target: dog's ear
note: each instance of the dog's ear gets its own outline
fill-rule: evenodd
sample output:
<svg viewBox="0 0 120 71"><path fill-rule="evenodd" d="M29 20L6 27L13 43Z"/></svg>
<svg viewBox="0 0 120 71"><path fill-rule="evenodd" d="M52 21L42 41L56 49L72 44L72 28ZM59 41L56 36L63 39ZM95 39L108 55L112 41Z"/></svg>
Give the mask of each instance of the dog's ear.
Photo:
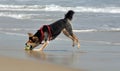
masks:
<svg viewBox="0 0 120 71"><path fill-rule="evenodd" d="M31 37L34 35L32 33L28 33L28 36Z"/></svg>

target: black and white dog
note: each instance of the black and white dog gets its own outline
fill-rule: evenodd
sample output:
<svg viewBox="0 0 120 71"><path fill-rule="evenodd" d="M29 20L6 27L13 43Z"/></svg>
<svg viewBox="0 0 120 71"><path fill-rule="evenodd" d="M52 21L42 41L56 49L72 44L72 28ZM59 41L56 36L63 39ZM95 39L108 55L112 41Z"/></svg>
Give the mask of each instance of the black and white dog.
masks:
<svg viewBox="0 0 120 71"><path fill-rule="evenodd" d="M72 30L71 21L73 17L74 13L74 11L70 10L65 14L65 15L64 19L61 19L49 25L45 25L38 30L35 34L29 33L28 32L29 38L29 40L27 41L25 49L30 50L34 50L35 47L41 44L42 45L41 48L38 49L38 51L41 51L48 45L49 41L54 39L62 32L68 37L71 39L72 39L73 43L72 47L73 46L74 47L76 43L79 49L80 48L80 44L78 39L75 35Z"/></svg>

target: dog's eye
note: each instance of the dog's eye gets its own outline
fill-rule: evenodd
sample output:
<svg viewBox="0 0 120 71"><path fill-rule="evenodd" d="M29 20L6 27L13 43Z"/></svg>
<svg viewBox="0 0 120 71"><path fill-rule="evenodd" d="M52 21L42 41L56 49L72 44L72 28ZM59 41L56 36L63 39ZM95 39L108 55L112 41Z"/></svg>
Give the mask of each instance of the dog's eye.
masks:
<svg viewBox="0 0 120 71"><path fill-rule="evenodd" d="M24 44L27 45L27 43Z"/></svg>
<svg viewBox="0 0 120 71"><path fill-rule="evenodd" d="M35 42L35 40L33 40L33 37L29 37L29 42Z"/></svg>
<svg viewBox="0 0 120 71"><path fill-rule="evenodd" d="M32 40L32 37L29 37L29 40Z"/></svg>

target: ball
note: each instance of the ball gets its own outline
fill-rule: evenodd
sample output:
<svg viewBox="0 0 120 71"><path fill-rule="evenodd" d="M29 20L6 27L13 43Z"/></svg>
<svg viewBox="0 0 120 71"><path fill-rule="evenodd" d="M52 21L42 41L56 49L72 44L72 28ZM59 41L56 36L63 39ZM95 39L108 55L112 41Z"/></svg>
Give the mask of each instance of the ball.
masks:
<svg viewBox="0 0 120 71"><path fill-rule="evenodd" d="M23 49L28 50L30 50L30 48L31 47L27 46Z"/></svg>

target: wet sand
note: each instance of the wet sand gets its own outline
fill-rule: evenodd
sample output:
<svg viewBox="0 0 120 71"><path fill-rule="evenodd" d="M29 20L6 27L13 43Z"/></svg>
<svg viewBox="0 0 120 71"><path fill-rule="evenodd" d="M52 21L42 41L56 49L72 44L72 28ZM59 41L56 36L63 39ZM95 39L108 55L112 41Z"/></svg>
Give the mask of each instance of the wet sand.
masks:
<svg viewBox="0 0 120 71"><path fill-rule="evenodd" d="M26 37L28 36L16 36L4 34L0 34L0 45L1 43L0 50L0 62L1 62L0 66L0 70L3 71L22 71L20 70L29 71L37 70L52 71L77 71L76 69L78 69L78 71L118 71L120 70L120 62L119 64L120 56L120 49L119 38L118 38L120 34L119 32L109 32L105 33L99 32L98 33L94 32L92 33L85 33L77 34L77 36L79 36L81 43L81 48L79 49L77 49L77 47L72 48L72 45L70 40L57 40L51 41L47 48L42 52L26 51L24 49L24 44L27 38ZM116 38L111 38L114 37ZM37 47L38 48L41 46ZM3 38L5 39L2 39Z"/></svg>
<svg viewBox="0 0 120 71"><path fill-rule="evenodd" d="M69 68L64 67L57 65L50 64L46 63L39 63L34 61L34 62L29 60L25 60L13 58L0 56L0 71L80 71L80 70Z"/></svg>

